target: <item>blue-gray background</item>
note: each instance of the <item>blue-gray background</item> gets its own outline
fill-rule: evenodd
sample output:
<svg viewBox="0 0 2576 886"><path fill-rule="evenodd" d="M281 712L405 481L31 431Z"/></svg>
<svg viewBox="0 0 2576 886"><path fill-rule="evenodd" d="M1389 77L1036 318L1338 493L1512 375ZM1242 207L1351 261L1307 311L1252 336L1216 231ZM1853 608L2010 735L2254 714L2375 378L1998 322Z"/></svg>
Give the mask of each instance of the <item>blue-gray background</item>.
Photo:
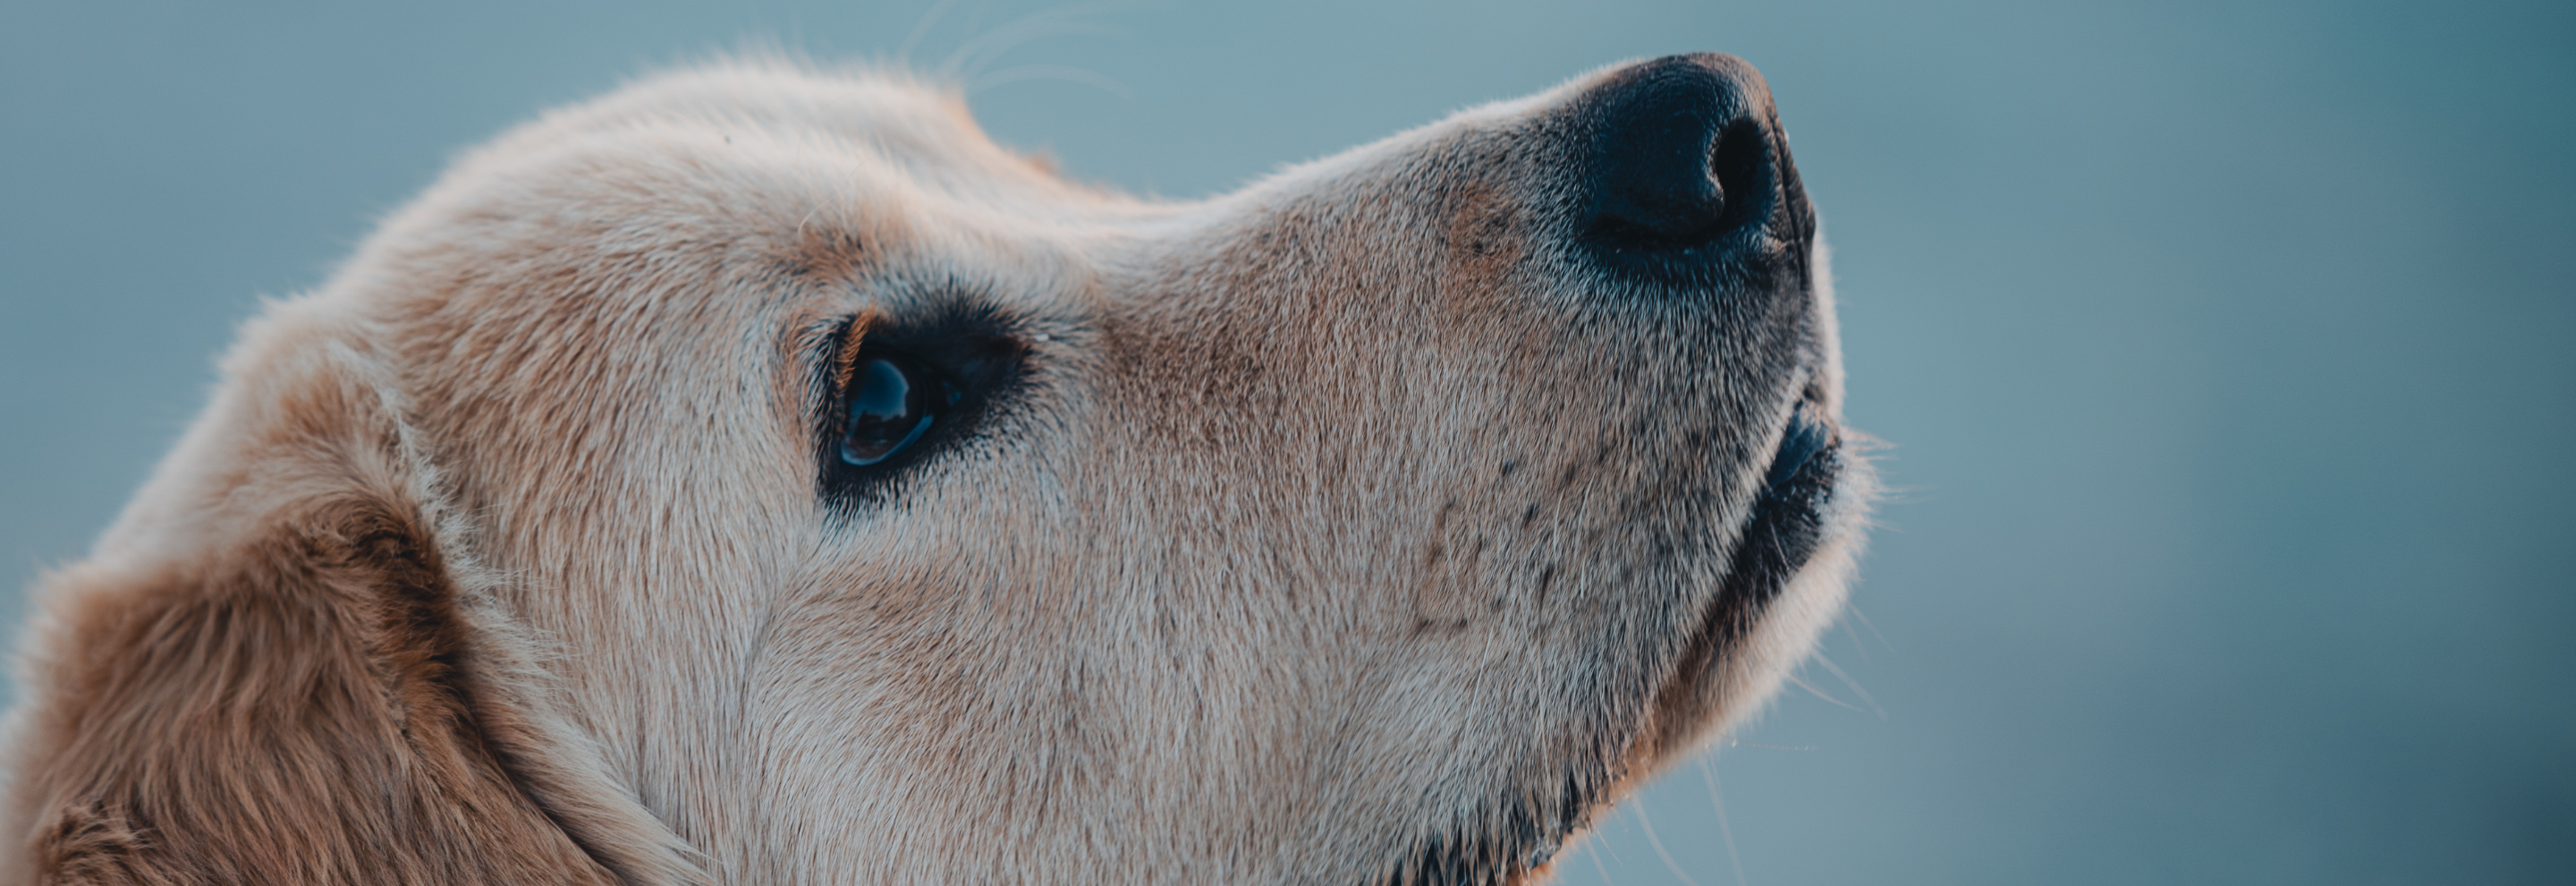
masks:
<svg viewBox="0 0 2576 886"><path fill-rule="evenodd" d="M1406 0L1101 6L962 0L922 34L914 61L977 60L979 116L1001 141L1053 151L1073 175L1187 197L1621 59L1711 48L1744 55L1766 71L1838 256L1854 423L1895 443L1886 465L1904 492L1886 508L1853 625L1825 649L1857 689L1822 666L1701 774L1685 767L1561 865L1568 883L1662 884L1755 883L2576 883L2576 595L2571 595L2570 441L2576 438L2576 5L2295 3L1435 3ZM647 68L762 39L825 57L892 54L923 19L927 2L278 5L14 3L0 9L0 585L81 552L203 400L215 353L260 297L306 288L461 146ZM1730 855L1709 784L1722 785Z"/></svg>

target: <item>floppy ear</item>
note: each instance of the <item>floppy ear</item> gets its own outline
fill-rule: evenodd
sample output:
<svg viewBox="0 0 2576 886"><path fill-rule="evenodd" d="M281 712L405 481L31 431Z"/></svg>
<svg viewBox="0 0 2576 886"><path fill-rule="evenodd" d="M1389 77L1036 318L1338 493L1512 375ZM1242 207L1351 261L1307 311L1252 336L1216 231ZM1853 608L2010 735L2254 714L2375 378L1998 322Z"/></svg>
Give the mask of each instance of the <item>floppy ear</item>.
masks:
<svg viewBox="0 0 2576 886"><path fill-rule="evenodd" d="M268 328L268 348L244 347L225 391L90 561L49 577L21 683L29 694L12 723L13 770L3 878L11 882L320 884L629 883L695 881L681 846L606 776L594 750L540 710L521 644L495 634L495 616L461 590L457 567L443 547L430 478L368 362L346 346Z"/></svg>

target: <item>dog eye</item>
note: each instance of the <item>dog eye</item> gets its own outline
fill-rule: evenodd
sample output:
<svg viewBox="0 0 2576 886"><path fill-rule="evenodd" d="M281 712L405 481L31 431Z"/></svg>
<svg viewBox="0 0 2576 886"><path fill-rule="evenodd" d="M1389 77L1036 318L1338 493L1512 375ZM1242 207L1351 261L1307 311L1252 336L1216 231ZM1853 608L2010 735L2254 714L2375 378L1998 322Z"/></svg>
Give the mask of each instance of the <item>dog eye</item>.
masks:
<svg viewBox="0 0 2576 886"><path fill-rule="evenodd" d="M854 362L846 400L846 421L840 447L840 458L849 465L864 467L882 463L919 441L949 409L962 398L962 393L938 374L916 362L896 354L862 352Z"/></svg>

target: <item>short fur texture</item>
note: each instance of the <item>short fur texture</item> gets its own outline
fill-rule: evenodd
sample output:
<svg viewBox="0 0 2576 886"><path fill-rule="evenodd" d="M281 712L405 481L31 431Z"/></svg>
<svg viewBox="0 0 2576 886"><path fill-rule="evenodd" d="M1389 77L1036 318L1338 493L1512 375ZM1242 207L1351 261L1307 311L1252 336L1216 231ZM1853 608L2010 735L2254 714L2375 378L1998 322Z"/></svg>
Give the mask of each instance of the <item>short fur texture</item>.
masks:
<svg viewBox="0 0 2576 886"><path fill-rule="evenodd" d="M314 293L275 305L243 331L215 400L87 560L47 577L24 649L0 878L23 883L1494 883L1544 880L1548 859L1599 811L1768 697L1840 606L1870 491L1866 465L1842 448L1786 486L1764 476L1804 407L1839 439L1841 379L1827 271L1782 141L1780 213L1726 273L1675 282L1605 273L1568 232L1587 185L1573 179L1601 96L1639 69L1613 66L1528 99L1487 106L1197 203L1142 201L1071 181L984 138L953 91L892 73L745 60L660 76L524 126L466 157ZM840 483L827 443L852 349L962 318L1010 347L1015 373L960 433L900 472ZM1788 521L1813 553L1760 558L1767 520Z"/></svg>

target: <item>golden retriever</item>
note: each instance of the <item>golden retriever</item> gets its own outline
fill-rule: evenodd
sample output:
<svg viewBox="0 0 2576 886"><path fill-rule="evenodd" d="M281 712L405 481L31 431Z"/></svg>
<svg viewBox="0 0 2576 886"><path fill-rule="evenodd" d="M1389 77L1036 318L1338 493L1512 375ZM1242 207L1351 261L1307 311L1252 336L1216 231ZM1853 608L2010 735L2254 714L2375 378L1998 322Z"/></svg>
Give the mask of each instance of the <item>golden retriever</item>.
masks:
<svg viewBox="0 0 2576 886"><path fill-rule="evenodd" d="M742 60L664 75L541 118L466 156L312 294L273 305L244 329L211 404L86 560L43 580L7 745L9 882L174 884L1531 883L1599 812L1770 695L1840 606L1872 486L1840 423L1841 367L1823 247L1763 81L1734 57L1698 54L1614 66L1190 203L1138 199L1074 181L986 139L953 90L889 72Z"/></svg>

